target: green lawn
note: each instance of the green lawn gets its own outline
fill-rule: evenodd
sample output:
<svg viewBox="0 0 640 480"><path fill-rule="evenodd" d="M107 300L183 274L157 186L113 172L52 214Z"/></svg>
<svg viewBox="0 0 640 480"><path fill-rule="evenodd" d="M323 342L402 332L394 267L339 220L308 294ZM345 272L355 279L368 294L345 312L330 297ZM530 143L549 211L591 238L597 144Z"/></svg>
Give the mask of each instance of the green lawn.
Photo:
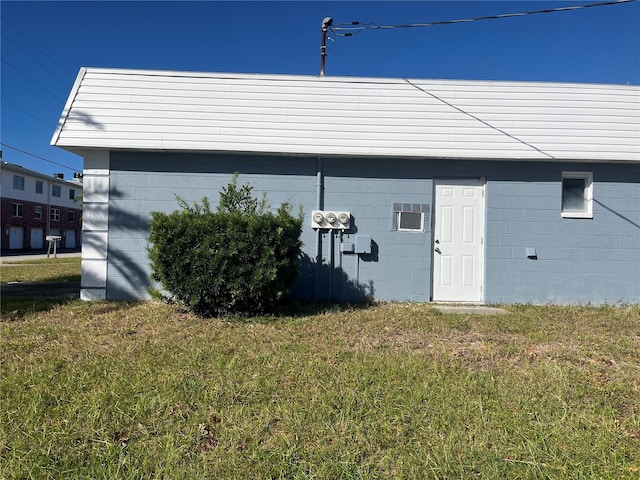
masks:
<svg viewBox="0 0 640 480"><path fill-rule="evenodd" d="M640 475L640 308L507 307L510 314L490 316L441 314L428 305L388 304L358 309L337 309L245 321L202 320L160 303L48 302L3 301L3 317L15 320L0 322L0 478L163 479L341 478L528 479L638 479Z"/></svg>
<svg viewBox="0 0 640 480"><path fill-rule="evenodd" d="M42 282L53 281L57 282L76 281L80 282L80 265L81 261L80 257L67 257L55 258L51 257L50 259L14 261L5 258L0 266L0 282Z"/></svg>

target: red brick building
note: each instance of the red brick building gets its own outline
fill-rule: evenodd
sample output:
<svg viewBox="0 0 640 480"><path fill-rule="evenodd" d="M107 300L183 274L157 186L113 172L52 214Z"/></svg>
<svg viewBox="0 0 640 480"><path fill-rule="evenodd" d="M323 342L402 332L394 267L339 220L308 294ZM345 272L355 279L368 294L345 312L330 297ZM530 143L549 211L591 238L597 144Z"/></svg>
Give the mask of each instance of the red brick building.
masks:
<svg viewBox="0 0 640 480"><path fill-rule="evenodd" d="M62 248L79 249L81 244L82 198L83 187L81 182L65 180L61 174L50 176L33 171L11 163L2 162L0 166L0 196L1 250L42 250L47 248L46 236L54 235L63 237L57 247Z"/></svg>

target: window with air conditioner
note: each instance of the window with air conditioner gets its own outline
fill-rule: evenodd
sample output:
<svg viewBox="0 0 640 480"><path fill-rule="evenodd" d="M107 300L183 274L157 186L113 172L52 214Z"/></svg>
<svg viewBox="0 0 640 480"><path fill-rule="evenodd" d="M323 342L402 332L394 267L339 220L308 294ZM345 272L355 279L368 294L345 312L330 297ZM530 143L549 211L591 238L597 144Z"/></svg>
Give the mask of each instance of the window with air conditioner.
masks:
<svg viewBox="0 0 640 480"><path fill-rule="evenodd" d="M402 203L393 203L393 215L392 230L403 232L423 232L428 229L427 225L429 220L430 204Z"/></svg>

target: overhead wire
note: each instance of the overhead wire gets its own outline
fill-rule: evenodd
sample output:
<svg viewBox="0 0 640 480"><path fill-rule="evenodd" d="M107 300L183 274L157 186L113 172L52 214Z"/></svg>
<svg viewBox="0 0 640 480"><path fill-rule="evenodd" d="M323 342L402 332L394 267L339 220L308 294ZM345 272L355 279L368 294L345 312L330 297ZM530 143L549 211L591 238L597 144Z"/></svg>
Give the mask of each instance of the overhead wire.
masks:
<svg viewBox="0 0 640 480"><path fill-rule="evenodd" d="M13 146L2 142L0 142L0 145L10 149L27 155L47 162L75 172L79 170L46 158L32 153Z"/></svg>
<svg viewBox="0 0 640 480"><path fill-rule="evenodd" d="M0 96L1 100L9 104L15 108L19 110L25 114L49 128L56 128L39 118L35 116L29 112L13 102L3 96Z"/></svg>
<svg viewBox="0 0 640 480"><path fill-rule="evenodd" d="M2 22L6 23L32 46L37 50L57 67L73 82L74 76L70 73L54 59L40 48L39 46L32 41L5 17L3 17ZM3 33L3 36L7 37Z"/></svg>
<svg viewBox="0 0 640 480"><path fill-rule="evenodd" d="M355 21L348 23L342 23L330 25L329 29L334 35L342 37L348 37L360 33L365 30L385 30L401 28L413 28L468 23L479 21L519 17L531 15L570 11L595 7L602 7L634 2L638 0L613 0L610 1L588 4L577 5L530 11L485 16L453 20L437 21L422 23L403 24L393 25L380 25L373 23L363 23ZM508 137L533 149L547 157L554 158L552 155L496 126L495 126L473 114L441 98L407 79L403 79L407 84L433 98L489 127Z"/></svg>
<svg viewBox="0 0 640 480"><path fill-rule="evenodd" d="M638 0L614 0L610 1L588 4L576 5L531 11L501 14L469 18L464 19L437 21L423 23L419 23L388 25L380 25L373 23L361 23L357 21L352 22L335 24L330 26L329 30L337 36L345 37L352 36L365 30L385 30L403 28L414 28L465 23L469 23L479 21L519 17L538 14L542 14L576 10L597 7L611 6L620 4L636 2Z"/></svg>
<svg viewBox="0 0 640 480"><path fill-rule="evenodd" d="M60 101L63 105L66 101L56 95L33 79L28 75L23 72L13 64L9 62L4 58L2 58L1 61L13 69L18 73L47 93L51 96L59 101Z"/></svg>
<svg viewBox="0 0 640 480"><path fill-rule="evenodd" d="M21 52L49 73L55 78L63 84L65 85L69 84L67 80L64 80L50 69L43 64L29 53L23 49L10 38L3 33L0 35L12 44Z"/></svg>
<svg viewBox="0 0 640 480"><path fill-rule="evenodd" d="M10 44L25 57L27 57L36 64L48 74L64 85L69 85L73 80L74 76L72 75L54 59L44 51L9 21L4 16L2 19L3 26L7 25L13 29L19 37L15 35L9 36L7 28L3 28L1 35L4 41ZM43 84L24 71L17 64L10 62L3 54L2 63L14 70L20 75L56 100L63 104L67 102L44 85L48 83ZM78 172L78 169L36 154L7 143L0 142L3 147L74 172ZM29 117L50 129L56 129L50 123L43 120L30 112L21 106L15 103L4 95L0 95L2 102L7 104L18 110ZM47 65L55 66L63 75L57 73ZM29 46L33 48L32 53L27 51ZM42 61L34 55L42 56ZM43 63L46 59L47 64Z"/></svg>

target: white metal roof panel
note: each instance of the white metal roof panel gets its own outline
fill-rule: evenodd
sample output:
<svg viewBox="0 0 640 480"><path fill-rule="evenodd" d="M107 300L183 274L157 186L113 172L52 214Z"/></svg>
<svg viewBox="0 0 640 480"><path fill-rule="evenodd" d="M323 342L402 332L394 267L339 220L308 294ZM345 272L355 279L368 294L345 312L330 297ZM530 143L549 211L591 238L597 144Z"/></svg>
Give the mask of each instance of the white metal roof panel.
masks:
<svg viewBox="0 0 640 480"><path fill-rule="evenodd" d="M472 158L640 162L640 86L444 80L429 80L236 74L83 68L79 74L51 143L71 150L84 148L247 152L277 154L411 157L420 158Z"/></svg>

